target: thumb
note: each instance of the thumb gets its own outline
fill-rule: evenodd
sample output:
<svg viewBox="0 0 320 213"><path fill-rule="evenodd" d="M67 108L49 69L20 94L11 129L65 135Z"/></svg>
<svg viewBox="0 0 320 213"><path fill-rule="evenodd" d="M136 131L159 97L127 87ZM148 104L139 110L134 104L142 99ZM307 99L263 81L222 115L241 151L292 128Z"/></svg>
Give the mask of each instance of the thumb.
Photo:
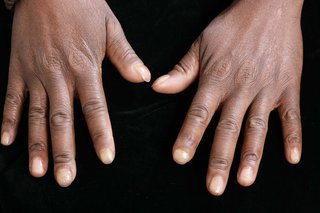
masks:
<svg viewBox="0 0 320 213"><path fill-rule="evenodd" d="M107 35L106 42L107 40L106 50L106 54L111 62L113 63L123 77L127 80L134 83L144 82L142 81L149 82L151 79L151 74L149 70L142 61L137 55L127 40L120 24L115 17L109 19L106 24L107 31ZM109 20L112 19L112 21Z"/></svg>
<svg viewBox="0 0 320 213"><path fill-rule="evenodd" d="M174 68L167 74L160 77L153 83L152 87L156 92L168 94L172 94L181 92L185 89L197 78L199 70L199 44L197 40L192 46L188 52Z"/></svg>

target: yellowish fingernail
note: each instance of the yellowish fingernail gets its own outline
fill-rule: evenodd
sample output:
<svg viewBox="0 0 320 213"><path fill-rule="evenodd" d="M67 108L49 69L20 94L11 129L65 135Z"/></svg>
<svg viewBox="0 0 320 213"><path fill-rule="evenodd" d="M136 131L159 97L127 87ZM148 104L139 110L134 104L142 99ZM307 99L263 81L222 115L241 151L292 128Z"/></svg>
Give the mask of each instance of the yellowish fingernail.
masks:
<svg viewBox="0 0 320 213"><path fill-rule="evenodd" d="M10 134L7 132L3 132L2 136L1 137L1 144L7 146L9 145L10 141Z"/></svg>
<svg viewBox="0 0 320 213"><path fill-rule="evenodd" d="M291 150L290 155L290 156L292 163L296 163L295 164L299 162L300 160L300 154L298 148L295 147Z"/></svg>
<svg viewBox="0 0 320 213"><path fill-rule="evenodd" d="M69 186L72 182L73 180L71 172L69 169L61 169L57 171L56 175L56 179L58 183L61 187L65 187Z"/></svg>
<svg viewBox="0 0 320 213"><path fill-rule="evenodd" d="M189 153L181 149L176 149L174 152L173 156L175 161L180 164L185 164L190 160L190 156Z"/></svg>
<svg viewBox="0 0 320 213"><path fill-rule="evenodd" d="M99 156L101 160L104 164L111 164L113 162L114 158L114 152L111 150L107 148L105 149L100 150L99 155Z"/></svg>
<svg viewBox="0 0 320 213"><path fill-rule="evenodd" d="M42 161L39 157L35 157L32 161L31 169L34 176L39 177L41 177L44 173L44 169Z"/></svg>
<svg viewBox="0 0 320 213"><path fill-rule="evenodd" d="M164 75L157 79L154 85L154 86L158 86L162 84L164 82L169 78L170 78L170 75L166 74L167 75Z"/></svg>
<svg viewBox="0 0 320 213"><path fill-rule="evenodd" d="M139 74L145 82L150 82L151 78L151 74L150 72L145 65L140 64L134 67L136 68L134 68Z"/></svg>
<svg viewBox="0 0 320 213"><path fill-rule="evenodd" d="M248 186L252 184L253 182L253 171L252 167L248 166L245 167L241 170L240 177L241 180L243 185L246 186Z"/></svg>
<svg viewBox="0 0 320 213"><path fill-rule="evenodd" d="M213 177L210 183L209 188L210 192L214 195L218 196L222 194L224 190L224 181L222 177L220 176L217 176Z"/></svg>

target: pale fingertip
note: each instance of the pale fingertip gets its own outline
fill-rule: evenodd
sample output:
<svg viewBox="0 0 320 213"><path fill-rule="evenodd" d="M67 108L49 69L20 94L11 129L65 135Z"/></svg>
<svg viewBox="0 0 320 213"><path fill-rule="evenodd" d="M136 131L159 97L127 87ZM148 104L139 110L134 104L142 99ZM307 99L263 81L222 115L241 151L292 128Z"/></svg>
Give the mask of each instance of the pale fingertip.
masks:
<svg viewBox="0 0 320 213"><path fill-rule="evenodd" d="M161 87L162 84L167 81L170 77L170 76L171 75L168 74L164 75L160 77L156 80L152 86L154 88Z"/></svg>
<svg viewBox="0 0 320 213"><path fill-rule="evenodd" d="M152 81L151 80L151 74L149 70L146 66L142 64L137 64L139 65L135 65L134 70L140 75L143 80L143 81L148 82Z"/></svg>
<svg viewBox="0 0 320 213"><path fill-rule="evenodd" d="M211 193L216 196L219 196L223 194L224 190L224 180L222 176L214 176L211 180L209 185L209 189L210 193Z"/></svg>
<svg viewBox="0 0 320 213"><path fill-rule="evenodd" d="M295 147L291 149L290 154L290 159L291 163L295 164L299 163L301 156L299 151L297 147Z"/></svg>
<svg viewBox="0 0 320 213"><path fill-rule="evenodd" d="M56 180L58 184L62 187L67 187L72 183L73 179L71 171L68 169L64 169L66 168L57 170L56 175Z"/></svg>
<svg viewBox="0 0 320 213"><path fill-rule="evenodd" d="M33 160L32 158L31 168L31 172L34 177L42 177L44 174L44 168L43 163L41 159L42 158L36 157Z"/></svg>
<svg viewBox="0 0 320 213"><path fill-rule="evenodd" d="M99 157L101 161L105 164L111 164L113 162L115 155L115 154L111 149L107 148L105 149L103 149L99 151Z"/></svg>
<svg viewBox="0 0 320 213"><path fill-rule="evenodd" d="M1 138L1 144L5 146L11 145L10 144L10 134L7 132L3 132Z"/></svg>
<svg viewBox="0 0 320 213"><path fill-rule="evenodd" d="M252 167L248 166L247 166L243 168L242 168L240 172L239 179L240 184L243 186L248 186L252 185L252 184L254 181L253 171Z"/></svg>
<svg viewBox="0 0 320 213"><path fill-rule="evenodd" d="M189 153L184 150L180 149L176 149L173 154L173 159L174 157L175 162L177 162L177 163L182 165L185 164L190 161L190 157Z"/></svg>

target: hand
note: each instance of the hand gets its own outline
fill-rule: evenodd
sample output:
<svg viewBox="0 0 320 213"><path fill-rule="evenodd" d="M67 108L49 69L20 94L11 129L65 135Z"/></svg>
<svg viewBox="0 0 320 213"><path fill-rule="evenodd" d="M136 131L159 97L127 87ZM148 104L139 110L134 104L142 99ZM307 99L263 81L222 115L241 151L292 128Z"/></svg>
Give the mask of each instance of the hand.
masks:
<svg viewBox="0 0 320 213"><path fill-rule="evenodd" d="M150 73L135 53L129 44L118 21L104 0L71 0L67 1L57 0L30 0L18 2L15 8L12 37L12 46L8 85L3 117L1 143L9 146L15 139L23 105L28 92L30 96L29 119L29 163L30 173L36 177L41 177L46 173L48 165L48 144L50 131L54 164L54 172L56 180L63 188L70 185L76 176L75 147L73 116L73 97L79 97L84 115L98 156L103 163L109 164L113 161L115 154L115 149L111 126L101 76L101 64L106 54L124 78L132 82L150 81Z"/></svg>
<svg viewBox="0 0 320 213"><path fill-rule="evenodd" d="M301 73L302 69L302 40L300 24L300 15L303 1L274 0L268 1L261 0L247 1L235 1L231 7L215 18L194 43L189 51L175 67L166 75L162 76L153 83L153 90L162 93L177 93L185 89L199 76L198 88L179 134L173 148L173 159L180 164L184 164L191 160L208 124L217 110L221 108L221 117L216 129L207 172L207 188L214 195L221 195L225 189L239 134L245 114L249 115L245 125L245 133L237 179L242 186L249 186L254 182L262 155L264 143L267 132L269 114L273 109L278 109L282 124L286 158L290 163L295 164L299 162L301 154L301 127L299 102Z"/></svg>

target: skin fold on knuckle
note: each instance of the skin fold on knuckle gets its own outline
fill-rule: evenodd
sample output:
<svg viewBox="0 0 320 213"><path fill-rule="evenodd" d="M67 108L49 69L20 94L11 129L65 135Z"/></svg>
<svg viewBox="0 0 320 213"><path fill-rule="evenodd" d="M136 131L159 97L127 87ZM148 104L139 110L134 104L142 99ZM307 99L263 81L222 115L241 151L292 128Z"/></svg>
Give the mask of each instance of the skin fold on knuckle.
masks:
<svg viewBox="0 0 320 213"><path fill-rule="evenodd" d="M226 59L222 59L218 62L215 62L214 56L209 54L208 59L204 60L205 64L204 62L201 67L203 71L201 74L201 79L205 80L203 81L208 81L215 85L216 84L227 84L227 78L228 80L232 73L232 64Z"/></svg>
<svg viewBox="0 0 320 213"><path fill-rule="evenodd" d="M235 84L239 86L247 88L251 88L257 83L258 75L257 68L254 63L250 60L245 60L240 66L239 70L236 75L235 78Z"/></svg>
<svg viewBox="0 0 320 213"><path fill-rule="evenodd" d="M38 142L30 143L28 148L29 150L29 152L40 152L47 151L47 146L45 142L44 144L44 142L40 140L40 142L38 139Z"/></svg>
<svg viewBox="0 0 320 213"><path fill-rule="evenodd" d="M53 158L54 164L67 164L71 163L74 159L72 154L67 152L63 152L65 153L60 153L55 155Z"/></svg>
<svg viewBox="0 0 320 213"><path fill-rule="evenodd" d="M112 137L111 138L111 134L109 135L108 136L106 129L104 128L99 128L98 130L96 127L92 134L92 140L95 142L103 142L110 141Z"/></svg>
<svg viewBox="0 0 320 213"><path fill-rule="evenodd" d="M290 146L293 146L298 145L301 141L301 139L298 133L294 132L292 133L291 133L287 136L285 138L285 143Z"/></svg>
<svg viewBox="0 0 320 213"><path fill-rule="evenodd" d="M247 125L247 133L261 133L266 132L268 127L267 126L266 121L262 118L258 116L252 116L248 118Z"/></svg>
<svg viewBox="0 0 320 213"><path fill-rule="evenodd" d="M84 114L88 120L92 120L94 118L102 116L106 113L105 110L105 106L103 102L99 100L92 100L83 104L82 109L82 110Z"/></svg>
<svg viewBox="0 0 320 213"><path fill-rule="evenodd" d="M252 164L252 165L256 164L259 160L260 159L258 154L252 150L247 150L242 153L242 157L241 158L244 163Z"/></svg>
<svg viewBox="0 0 320 213"><path fill-rule="evenodd" d="M212 156L211 158L210 156L209 163L209 168L213 170L227 171L228 170L230 166L230 162L229 162L228 158L221 156Z"/></svg>
<svg viewBox="0 0 320 213"><path fill-rule="evenodd" d="M65 110L60 110L53 112L51 116L50 117L50 126L54 128L61 128L71 125L73 122L72 118L71 113Z"/></svg>
<svg viewBox="0 0 320 213"><path fill-rule="evenodd" d="M208 122L209 116L209 112L208 107L204 106L206 105L201 105L197 104L197 105L192 106L189 111L187 115L187 119L189 119L191 124L205 126Z"/></svg>
<svg viewBox="0 0 320 213"><path fill-rule="evenodd" d="M286 122L290 123L295 122L296 122L301 119L300 118L298 111L295 109L291 108L286 110L285 110L282 115L282 117L281 115L283 121Z"/></svg>
<svg viewBox="0 0 320 213"><path fill-rule="evenodd" d="M232 118L225 118L220 121L216 129L217 133L230 135L231 134L235 134L239 132L239 127L236 121Z"/></svg>
<svg viewBox="0 0 320 213"><path fill-rule="evenodd" d="M47 110L46 106L36 105L31 105L29 109L29 120L30 118L31 122L35 122L42 121L46 120L47 114Z"/></svg>

